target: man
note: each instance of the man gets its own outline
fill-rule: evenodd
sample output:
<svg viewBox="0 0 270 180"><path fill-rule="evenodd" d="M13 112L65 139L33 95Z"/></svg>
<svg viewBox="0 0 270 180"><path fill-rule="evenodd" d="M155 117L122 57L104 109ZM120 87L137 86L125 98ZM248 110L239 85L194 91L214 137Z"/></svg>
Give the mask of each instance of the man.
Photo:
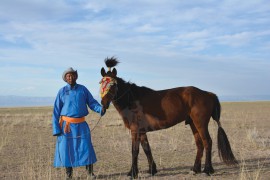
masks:
<svg viewBox="0 0 270 180"><path fill-rule="evenodd" d="M99 113L102 117L106 111L93 97L87 88L85 86L75 83L78 77L78 73L73 68L69 68L63 73L62 77L65 82L67 82L67 85L60 89L57 95L54 106L52 122L53 130L53 135L57 136L56 149L55 147L54 167L66 167L66 171L67 179L72 179L73 167L86 166L87 174L92 177L96 177L93 173L93 164L97 161L94 149L91 140L90 128L89 127L85 120L85 116L87 116L89 112L88 113L87 105L93 111Z"/></svg>

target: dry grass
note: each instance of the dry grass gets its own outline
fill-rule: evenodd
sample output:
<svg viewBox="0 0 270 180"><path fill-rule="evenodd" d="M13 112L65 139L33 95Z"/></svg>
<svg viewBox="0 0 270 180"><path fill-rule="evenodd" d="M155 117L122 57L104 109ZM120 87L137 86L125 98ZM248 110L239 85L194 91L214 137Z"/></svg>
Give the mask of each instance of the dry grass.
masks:
<svg viewBox="0 0 270 180"><path fill-rule="evenodd" d="M235 155L240 163L238 167L230 167L226 166L220 161L218 157L216 141L217 131L217 126L214 121L210 121L209 130L213 140L213 166L216 171L214 175L210 177L206 177L202 175L189 175L190 169L193 165L196 152L196 148L190 128L182 123L171 128L159 131L148 133L148 136L152 150L159 172L153 178L146 173L148 169L147 160L141 148L139 156L139 179L240 179L244 180L255 179L269 179L270 173L270 102L246 102L244 103L222 103L222 108L221 122L228 136ZM51 119L52 107L41 107L39 108L0 108L0 179L63 179L65 176L64 169L52 167L55 143L55 138L51 134ZM94 168L98 179L128 179L126 175L130 168L131 162L131 144L129 131L123 126L123 122L114 108L110 108L92 133L92 138L97 155L98 161ZM74 168L74 179L87 179L84 167ZM91 113L86 119L92 129L99 118L96 113Z"/></svg>

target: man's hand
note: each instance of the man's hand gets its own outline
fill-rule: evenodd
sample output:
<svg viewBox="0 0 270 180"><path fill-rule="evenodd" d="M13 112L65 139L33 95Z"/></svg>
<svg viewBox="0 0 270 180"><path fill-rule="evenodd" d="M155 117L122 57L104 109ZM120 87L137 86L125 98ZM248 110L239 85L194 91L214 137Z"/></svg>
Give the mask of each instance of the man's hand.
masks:
<svg viewBox="0 0 270 180"><path fill-rule="evenodd" d="M102 116L106 113L106 109L103 107L102 106L101 116Z"/></svg>
<svg viewBox="0 0 270 180"><path fill-rule="evenodd" d="M55 134L52 136L59 136L63 133L57 133L59 134Z"/></svg>

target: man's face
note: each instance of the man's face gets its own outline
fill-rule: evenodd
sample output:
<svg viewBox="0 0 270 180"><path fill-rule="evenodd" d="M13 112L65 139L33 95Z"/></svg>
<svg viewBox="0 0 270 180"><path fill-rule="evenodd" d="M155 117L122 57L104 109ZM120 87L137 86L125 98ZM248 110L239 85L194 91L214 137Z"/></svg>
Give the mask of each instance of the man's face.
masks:
<svg viewBox="0 0 270 180"><path fill-rule="evenodd" d="M76 81L76 74L74 73L67 73L65 76L65 78L68 84L73 85L75 85Z"/></svg>

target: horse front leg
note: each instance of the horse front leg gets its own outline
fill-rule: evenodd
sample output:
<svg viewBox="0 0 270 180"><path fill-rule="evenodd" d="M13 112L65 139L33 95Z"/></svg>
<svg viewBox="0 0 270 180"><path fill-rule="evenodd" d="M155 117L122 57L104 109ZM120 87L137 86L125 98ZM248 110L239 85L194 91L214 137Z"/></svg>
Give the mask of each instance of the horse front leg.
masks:
<svg viewBox="0 0 270 180"><path fill-rule="evenodd" d="M149 172L152 176L153 175L157 173L156 165L155 163L152 155L150 146L148 140L146 133L142 134L141 133L140 138L141 144L144 151L147 157L149 165Z"/></svg>
<svg viewBox="0 0 270 180"><path fill-rule="evenodd" d="M138 176L138 162L139 146L140 142L139 137L139 133L135 132L131 132L132 134L132 164L130 172L129 171L128 176L131 176L133 178L137 178Z"/></svg>

